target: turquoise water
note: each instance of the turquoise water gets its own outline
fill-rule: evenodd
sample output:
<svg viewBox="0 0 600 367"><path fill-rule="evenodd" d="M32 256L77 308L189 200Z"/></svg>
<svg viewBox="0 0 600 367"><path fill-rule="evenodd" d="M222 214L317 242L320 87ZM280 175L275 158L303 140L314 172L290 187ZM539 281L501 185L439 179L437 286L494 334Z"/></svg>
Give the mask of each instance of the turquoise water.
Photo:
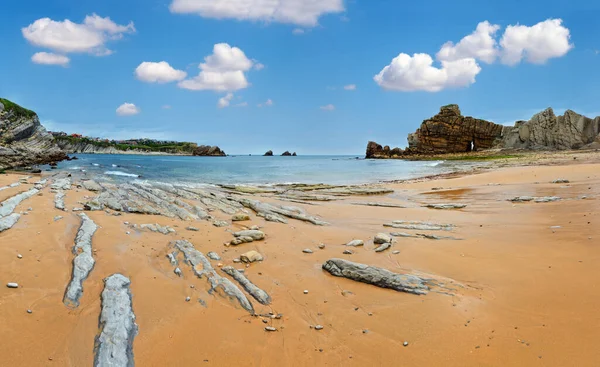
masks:
<svg viewBox="0 0 600 367"><path fill-rule="evenodd" d="M121 181L141 178L146 180L192 184L255 184L302 183L356 184L405 179L446 172L457 168L438 161L416 162L393 160L372 160L358 159L352 156L322 156L274 157L252 156L205 157L169 156L117 155L77 154L78 160L61 162L58 168L76 172L85 172L86 176L93 176L101 180Z"/></svg>

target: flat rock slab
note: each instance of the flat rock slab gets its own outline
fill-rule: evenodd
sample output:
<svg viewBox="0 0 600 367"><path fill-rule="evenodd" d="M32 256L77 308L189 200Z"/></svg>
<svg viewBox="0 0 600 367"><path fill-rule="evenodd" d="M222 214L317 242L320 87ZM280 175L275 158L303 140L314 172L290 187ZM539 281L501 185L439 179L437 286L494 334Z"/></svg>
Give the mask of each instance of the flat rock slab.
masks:
<svg viewBox="0 0 600 367"><path fill-rule="evenodd" d="M86 189L90 191L94 191L94 192L98 191L102 191L102 187L96 182L92 180L85 180L87 181L82 181L82 186Z"/></svg>
<svg viewBox="0 0 600 367"><path fill-rule="evenodd" d="M64 201L66 194L61 190L60 190L55 193L54 201L54 205L56 209L63 210L64 212L65 208L65 204Z"/></svg>
<svg viewBox="0 0 600 367"><path fill-rule="evenodd" d="M71 252L76 255L73 261L73 267L71 280L65 293L63 301L65 305L75 308L79 306L79 302L83 292L83 281L86 279L93 268L95 263L92 252L92 238L98 227L86 214L80 213L81 224L76 236L74 245Z"/></svg>
<svg viewBox="0 0 600 367"><path fill-rule="evenodd" d="M51 189L58 190L70 190L71 188L71 182L70 178L60 178L62 179L57 179L50 185Z"/></svg>
<svg viewBox="0 0 600 367"><path fill-rule="evenodd" d="M405 208L407 207L399 204L386 203L374 202L353 202L352 205L370 206L377 207L396 208Z"/></svg>
<svg viewBox="0 0 600 367"><path fill-rule="evenodd" d="M551 202L562 200L561 199L560 197L552 196L543 197L523 196L519 196L508 200L512 202L534 202L538 203Z"/></svg>
<svg viewBox="0 0 600 367"><path fill-rule="evenodd" d="M428 222L418 221L411 221L397 220L389 224L384 224L385 227L398 228L396 229L419 230L446 230L448 231L453 229L455 227L451 224L441 224Z"/></svg>
<svg viewBox="0 0 600 367"><path fill-rule="evenodd" d="M5 217L0 218L0 233L5 231L11 228L17 223L20 218L20 214L16 213L13 213Z"/></svg>
<svg viewBox="0 0 600 367"><path fill-rule="evenodd" d="M341 277L377 286L377 287L393 289L399 291L419 295L424 295L428 293L430 289L427 283L430 279L426 279L410 274L400 274L394 273L388 270L363 264L352 262L347 260L334 258L326 261L321 267L334 276Z"/></svg>
<svg viewBox="0 0 600 367"><path fill-rule="evenodd" d="M346 242L346 246L355 247L363 246L364 245L364 241L360 240L353 240L347 243Z"/></svg>
<svg viewBox="0 0 600 367"><path fill-rule="evenodd" d="M138 326L135 322L136 318L132 306L132 295L130 289L130 280L126 277L120 274L115 274L104 279L104 289L101 294L102 302L102 308L99 321L100 334L96 338L94 348L94 367L102 367L117 366L130 367L134 367L133 348L133 341L138 331Z"/></svg>
<svg viewBox="0 0 600 367"><path fill-rule="evenodd" d="M256 241L257 240L261 240L265 238L265 236L264 232L257 230L242 230L244 231L239 231L234 233L235 238L236 237L247 237L251 238Z"/></svg>
<svg viewBox="0 0 600 367"><path fill-rule="evenodd" d="M428 204L424 205L425 207L433 209L444 210L461 209L467 207L467 205L465 204L441 203L443 204Z"/></svg>
<svg viewBox="0 0 600 367"><path fill-rule="evenodd" d="M11 197L0 203L0 217L4 217L12 214L16 207L23 201L30 198L39 193L38 189L34 188L16 195Z"/></svg>

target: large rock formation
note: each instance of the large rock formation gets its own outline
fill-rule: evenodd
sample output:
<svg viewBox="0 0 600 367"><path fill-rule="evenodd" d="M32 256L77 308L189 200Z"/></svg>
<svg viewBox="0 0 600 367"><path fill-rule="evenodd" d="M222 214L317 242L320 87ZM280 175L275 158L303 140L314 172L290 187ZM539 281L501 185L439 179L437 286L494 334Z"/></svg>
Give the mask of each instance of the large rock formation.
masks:
<svg viewBox="0 0 600 367"><path fill-rule="evenodd" d="M409 148L406 150L410 153L423 154L457 153L468 152L492 148L500 143L502 136L503 126L489 121L468 117L462 116L458 105L442 106L439 113L433 117L424 121L416 132L408 136Z"/></svg>
<svg viewBox="0 0 600 367"><path fill-rule="evenodd" d="M273 156L273 154L272 150L270 150L266 152L263 156Z"/></svg>
<svg viewBox="0 0 600 367"><path fill-rule="evenodd" d="M394 148L392 149L388 146L383 147L375 142L370 141L367 146L366 154L366 158L397 158L401 157L404 152L401 148Z"/></svg>
<svg viewBox="0 0 600 367"><path fill-rule="evenodd" d="M225 152L221 150L218 146L211 146L201 145L196 148L193 153L194 156L226 156Z"/></svg>
<svg viewBox="0 0 600 367"><path fill-rule="evenodd" d="M502 147L507 148L536 149L556 149L560 150L577 149L596 146L600 145L600 140L598 137L600 122L600 116L593 119L581 115L571 110L567 110L563 116L556 116L550 107L532 117L530 121L517 121L513 127L504 126L503 132Z"/></svg>
<svg viewBox="0 0 600 367"><path fill-rule="evenodd" d="M53 138L40 123L38 116L35 112L28 110L5 99L0 98L0 170L14 167L25 166L36 164L45 164L60 161L68 157L55 143Z"/></svg>

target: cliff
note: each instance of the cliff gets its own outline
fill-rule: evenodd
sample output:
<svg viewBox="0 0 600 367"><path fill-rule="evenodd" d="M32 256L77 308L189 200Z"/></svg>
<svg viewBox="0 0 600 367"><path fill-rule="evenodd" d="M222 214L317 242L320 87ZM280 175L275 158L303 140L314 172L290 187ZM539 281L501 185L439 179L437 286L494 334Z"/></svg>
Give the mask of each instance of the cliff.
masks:
<svg viewBox="0 0 600 367"><path fill-rule="evenodd" d="M551 107L535 115L528 121L518 121L511 127L476 118L462 116L458 105L448 105L440 108L440 112L431 118L424 120L419 128L413 133L408 135L408 147L404 150L387 146L383 147L375 142L369 142L367 146L366 158L404 158L415 155L431 155L453 153L463 153L494 148L507 149L546 150L556 150L600 148L600 116L592 119L568 110L561 116L556 116Z"/></svg>
<svg viewBox="0 0 600 367"><path fill-rule="evenodd" d="M225 152L216 146L206 146L204 145L198 146L194 143L177 143L180 145L175 145L152 147L100 142L87 138L74 138L70 136L56 136L55 140L60 149L68 153L91 154L128 154L151 155L174 155L197 156L226 156Z"/></svg>
<svg viewBox="0 0 600 367"><path fill-rule="evenodd" d="M5 99L0 98L0 169L4 169L37 164L46 164L60 161L68 157L55 143L53 138L40 123L39 119L36 113Z"/></svg>

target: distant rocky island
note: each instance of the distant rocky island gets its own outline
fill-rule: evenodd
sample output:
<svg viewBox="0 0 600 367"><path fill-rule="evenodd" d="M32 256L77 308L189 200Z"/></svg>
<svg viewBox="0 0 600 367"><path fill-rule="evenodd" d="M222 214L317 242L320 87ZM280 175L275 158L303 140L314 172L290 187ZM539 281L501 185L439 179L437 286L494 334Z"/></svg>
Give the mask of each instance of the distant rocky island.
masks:
<svg viewBox="0 0 600 367"><path fill-rule="evenodd" d="M280 155L283 156L297 156L296 152L292 153L288 152L290 151L286 151ZM274 156L274 154L272 150L268 150L263 156Z"/></svg>
<svg viewBox="0 0 600 367"><path fill-rule="evenodd" d="M421 155L432 155L454 153L465 153L495 148L511 150L553 150L596 149L600 147L600 139L598 135L600 126L600 117L591 119L568 109L563 116L556 116L551 107L535 115L528 121L517 121L514 126L507 126L476 118L462 116L458 105L452 104L441 107L438 114L422 122L421 126L413 133L408 135L408 145L407 149L393 148L372 142L367 143L366 158L373 158L384 159L395 158L399 159L417 157Z"/></svg>
<svg viewBox="0 0 600 367"><path fill-rule="evenodd" d="M216 146L197 145L197 143L169 141L161 141L149 139L135 139L120 141L86 137L78 134L69 135L63 132L49 132L42 126L36 113L4 98L0 98L0 170L11 168L43 164L52 164L69 158L67 153L122 154L161 154L199 156L226 156L225 152Z"/></svg>

